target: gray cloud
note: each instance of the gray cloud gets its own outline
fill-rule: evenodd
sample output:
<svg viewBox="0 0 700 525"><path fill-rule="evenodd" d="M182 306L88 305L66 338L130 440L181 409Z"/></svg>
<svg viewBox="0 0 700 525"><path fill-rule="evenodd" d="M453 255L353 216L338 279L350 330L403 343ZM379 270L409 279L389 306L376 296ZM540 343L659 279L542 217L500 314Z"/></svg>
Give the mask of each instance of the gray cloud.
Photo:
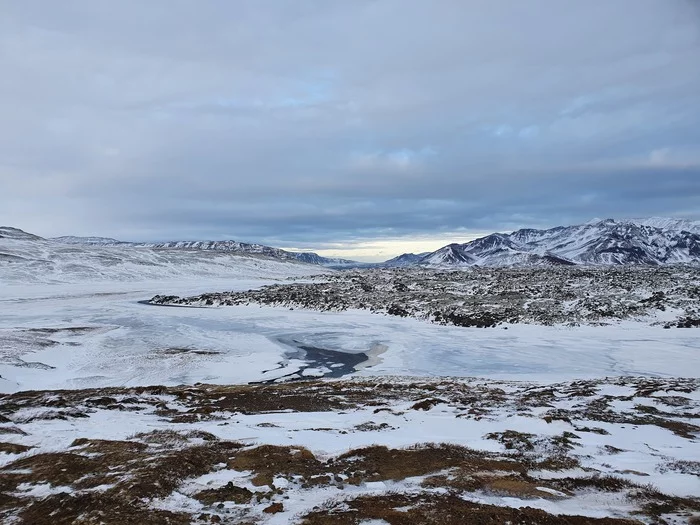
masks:
<svg viewBox="0 0 700 525"><path fill-rule="evenodd" d="M0 221L43 234L102 234L132 239L211 238L231 237L290 246L466 230L485 231L583 221L595 216L700 215L700 12L692 1L620 0L596 3L535 0L526 3L449 0L430 2L400 0L263 2L252 1L48 2L30 1L4 4L0 27Z"/></svg>

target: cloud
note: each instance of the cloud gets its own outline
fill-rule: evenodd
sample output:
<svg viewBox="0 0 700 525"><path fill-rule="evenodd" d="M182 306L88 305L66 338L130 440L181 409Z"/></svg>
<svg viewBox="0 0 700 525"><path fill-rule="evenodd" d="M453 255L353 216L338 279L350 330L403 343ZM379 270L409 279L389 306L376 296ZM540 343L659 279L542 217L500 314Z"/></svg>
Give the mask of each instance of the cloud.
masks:
<svg viewBox="0 0 700 525"><path fill-rule="evenodd" d="M548 0L519 3L450 0L430 4L416 0L302 1L292 3L151 1L96 2L71 0L57 4L29 0L4 6L0 28L0 222L47 234L99 234L138 240L178 238L235 238L291 246L375 241L485 231L583 221L595 216L685 215L700 219L700 61L700 12L691 2L636 0L574 5Z"/></svg>
<svg viewBox="0 0 700 525"><path fill-rule="evenodd" d="M419 150L413 150L408 148L404 148L392 151L377 151L370 153L359 153L352 155L351 167L356 169L372 171L381 170L390 170L405 171L423 164L438 153L431 147L424 147Z"/></svg>
<svg viewBox="0 0 700 525"><path fill-rule="evenodd" d="M649 156L650 163L656 165L663 164L669 156L670 148L659 148L661 149L656 149L651 152Z"/></svg>

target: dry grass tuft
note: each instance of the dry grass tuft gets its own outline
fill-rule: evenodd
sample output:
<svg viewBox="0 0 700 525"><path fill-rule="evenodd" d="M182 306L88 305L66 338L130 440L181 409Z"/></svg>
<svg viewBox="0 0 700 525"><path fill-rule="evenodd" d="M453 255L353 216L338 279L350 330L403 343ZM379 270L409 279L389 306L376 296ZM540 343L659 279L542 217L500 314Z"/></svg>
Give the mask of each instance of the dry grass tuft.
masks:
<svg viewBox="0 0 700 525"><path fill-rule="evenodd" d="M35 447L12 443L0 442L0 453L11 454L19 454L28 451Z"/></svg>
<svg viewBox="0 0 700 525"><path fill-rule="evenodd" d="M325 504L324 508L312 511L302 518L301 525L356 525L364 521L375 520L384 520L392 525L412 525L416 524L433 525L493 525L506 523L521 524L558 525L585 525L589 524L606 525L639 525L638 521L610 518L598 519L580 516L552 515L543 511L526 507L518 509L469 502L455 495L422 495L390 494L385 496L367 496L341 502Z"/></svg>

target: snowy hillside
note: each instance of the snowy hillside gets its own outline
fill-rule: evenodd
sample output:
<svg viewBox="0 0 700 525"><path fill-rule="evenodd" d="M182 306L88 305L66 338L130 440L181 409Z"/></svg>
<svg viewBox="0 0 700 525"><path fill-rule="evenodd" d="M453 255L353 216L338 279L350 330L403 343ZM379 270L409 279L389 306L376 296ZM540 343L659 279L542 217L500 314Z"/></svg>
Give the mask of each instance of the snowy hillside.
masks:
<svg viewBox="0 0 700 525"><path fill-rule="evenodd" d="M420 254L406 253L393 258L384 262L379 266L394 267L399 267L410 266L420 262L421 259L431 252L425 252Z"/></svg>
<svg viewBox="0 0 700 525"><path fill-rule="evenodd" d="M50 238L49 240L60 243L65 244L94 245L108 245L129 244L127 243L122 243L116 239L103 237L90 237L68 236Z"/></svg>
<svg viewBox="0 0 700 525"><path fill-rule="evenodd" d="M616 221L612 219L596 220L585 224L565 227L561 226L545 230L521 229L509 234L495 233L464 244L451 244L421 257L407 254L387 262L385 266L404 266L407 260L417 265L436 266L549 266L578 264L585 265L639 265L700 264L700 223L677 219L651 218ZM403 264L394 264L396 260L404 261Z"/></svg>
<svg viewBox="0 0 700 525"><path fill-rule="evenodd" d="M201 250L166 250L135 246L125 243L114 245L97 242L84 244L46 240L20 230L3 227L0 231L0 283L68 283L134 281L158 281L171 278L189 278L226 277L239 279L254 278L282 278L323 273L324 269L291 259L278 260L259 254L235 253L220 251L212 253Z"/></svg>
<svg viewBox="0 0 700 525"><path fill-rule="evenodd" d="M120 241L115 239L100 237L83 237L65 236L51 239L51 241L63 244L113 246L156 249L161 250L192 250L226 252L261 255L275 259L296 261L323 266L337 266L356 265L356 262L344 259L322 257L315 253L309 252L293 252L255 243L247 243L230 240L218 241L174 241L151 243L137 243Z"/></svg>
<svg viewBox="0 0 700 525"><path fill-rule="evenodd" d="M659 217L652 217L648 218L636 218L624 220L618 222L626 222L643 226L648 226L663 229L667 229L681 231L687 231L695 233L700 233L700 221L692 221L684 219L680 219Z"/></svg>
<svg viewBox="0 0 700 525"><path fill-rule="evenodd" d="M41 237L25 232L19 229L10 227L0 226L0 239L30 240L42 240Z"/></svg>

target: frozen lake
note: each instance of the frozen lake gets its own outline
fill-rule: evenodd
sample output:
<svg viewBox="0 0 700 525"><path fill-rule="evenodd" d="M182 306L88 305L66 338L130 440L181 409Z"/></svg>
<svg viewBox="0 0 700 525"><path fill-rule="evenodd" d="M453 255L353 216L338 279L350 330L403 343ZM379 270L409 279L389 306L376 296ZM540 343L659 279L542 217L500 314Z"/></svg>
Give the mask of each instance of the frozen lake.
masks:
<svg viewBox="0 0 700 525"><path fill-rule="evenodd" d="M209 278L205 280L167 280L121 283L8 285L0 290L0 390L7 392L29 389L79 388L96 386L171 385L202 382L219 384L267 381L282 377L359 374L438 376L458 376L549 381L621 375L700 376L700 344L695 330L665 329L631 321L608 327L550 327L522 325L485 329L438 326L417 320L353 311L333 313L254 306L214 308L179 308L150 306L138 303L157 294L187 295L260 286L270 281ZM363 354L340 358L334 353Z"/></svg>

